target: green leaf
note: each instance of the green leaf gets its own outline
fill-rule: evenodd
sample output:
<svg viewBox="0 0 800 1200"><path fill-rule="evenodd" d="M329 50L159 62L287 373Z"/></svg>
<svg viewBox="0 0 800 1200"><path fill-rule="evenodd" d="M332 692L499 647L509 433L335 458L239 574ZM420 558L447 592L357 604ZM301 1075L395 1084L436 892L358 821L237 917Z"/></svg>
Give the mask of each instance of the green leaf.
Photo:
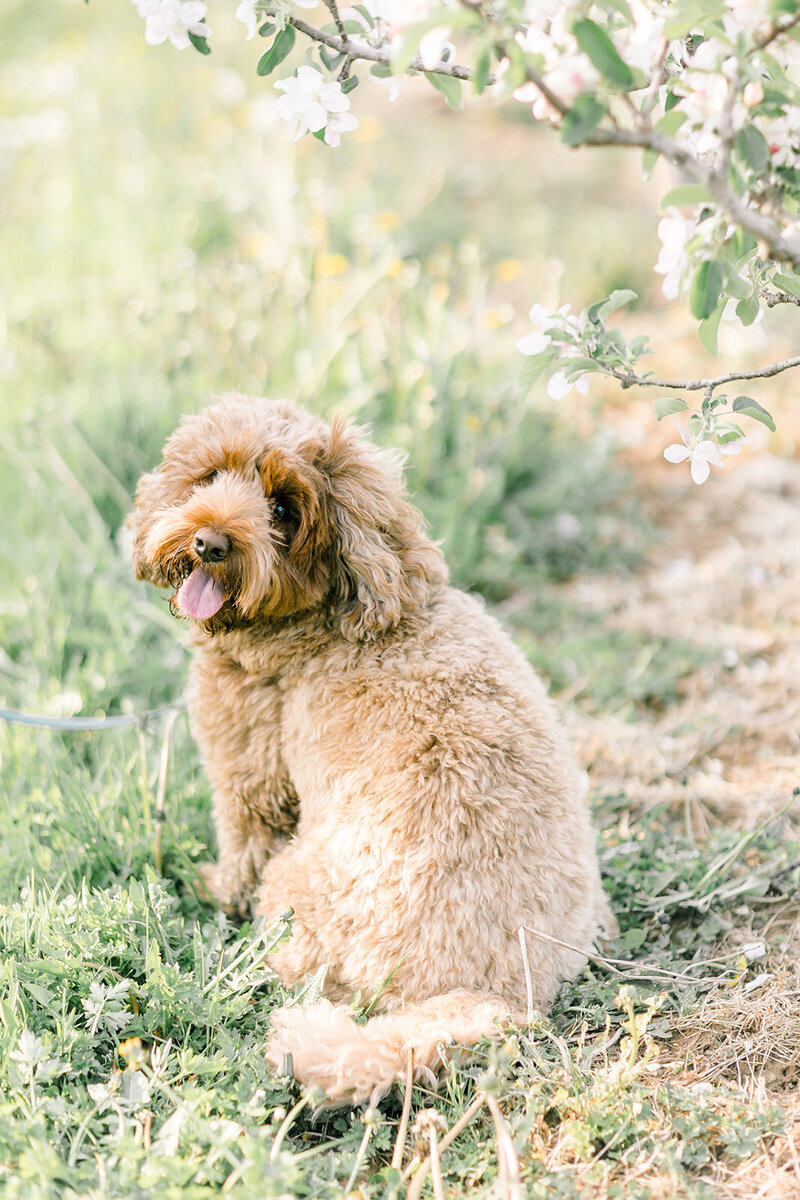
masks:
<svg viewBox="0 0 800 1200"><path fill-rule="evenodd" d="M781 273L776 273L772 278L771 282L778 289L800 299L800 277Z"/></svg>
<svg viewBox="0 0 800 1200"><path fill-rule="evenodd" d="M699 185L688 184L677 187L669 191L662 199L659 206L661 210L671 207L685 207L703 203L713 202L713 198L708 190Z"/></svg>
<svg viewBox="0 0 800 1200"><path fill-rule="evenodd" d="M266 20L259 28L258 31L259 36L266 37L270 35L274 32L276 27L274 23Z"/></svg>
<svg viewBox="0 0 800 1200"><path fill-rule="evenodd" d="M709 260L702 263L697 270L692 281L689 297L690 310L695 318L703 320L710 316L717 306L725 275L722 265L717 260Z"/></svg>
<svg viewBox="0 0 800 1200"><path fill-rule="evenodd" d="M443 94L448 105L452 109L459 111L463 108L461 81L455 77L451 76L428 73L426 77L429 83Z"/></svg>
<svg viewBox="0 0 800 1200"><path fill-rule="evenodd" d="M342 65L346 57L343 53L330 50L324 46L320 46L319 51L320 59L329 71L334 72Z"/></svg>
<svg viewBox="0 0 800 1200"><path fill-rule="evenodd" d="M758 421L764 425L772 432L776 431L775 423L771 415L765 408L752 398L743 395L737 397L733 402L732 407L733 411L752 418Z"/></svg>
<svg viewBox="0 0 800 1200"><path fill-rule="evenodd" d="M763 173L769 164L771 156L768 144L764 136L755 125L747 124L735 136L734 142L737 152L752 171L759 175Z"/></svg>
<svg viewBox="0 0 800 1200"><path fill-rule="evenodd" d="M519 373L518 380L520 388L527 393L531 388L558 357L558 352L554 347L541 352L540 354L528 357Z"/></svg>
<svg viewBox="0 0 800 1200"><path fill-rule="evenodd" d="M580 50L584 52L599 72L612 86L621 91L627 91L634 86L634 74L630 67L623 61L611 40L603 29L588 17L574 23L572 31L578 43Z"/></svg>
<svg viewBox="0 0 800 1200"><path fill-rule="evenodd" d="M197 51L203 55L209 55L211 52L211 48L206 37L201 37L190 32L187 34L192 45Z"/></svg>
<svg viewBox="0 0 800 1200"><path fill-rule="evenodd" d="M718 346L717 342L719 325L725 305L724 301L719 303L712 313L699 324L698 333L701 343L708 352L714 356L718 356Z"/></svg>
<svg viewBox="0 0 800 1200"><path fill-rule="evenodd" d="M374 24L374 17L364 5L356 4L353 6L357 12L358 11L367 23L369 28L373 28Z"/></svg>
<svg viewBox="0 0 800 1200"><path fill-rule="evenodd" d="M582 374L588 372L603 372L603 364L592 358L584 357L573 359L571 358L563 364L562 369L567 379L571 382L578 378Z"/></svg>
<svg viewBox="0 0 800 1200"><path fill-rule="evenodd" d="M736 424L732 422L723 422L718 424L714 427L717 434L717 439L720 444L727 444L745 437L744 431Z"/></svg>
<svg viewBox="0 0 800 1200"><path fill-rule="evenodd" d="M637 299L637 293L630 289L616 289L606 299L591 306L587 314L589 320L595 324L603 322L613 313Z"/></svg>
<svg viewBox="0 0 800 1200"><path fill-rule="evenodd" d="M491 56L488 46L482 47L475 64L473 76L473 86L474 90L477 94L481 94L484 90L487 84L490 73Z"/></svg>
<svg viewBox="0 0 800 1200"><path fill-rule="evenodd" d="M356 75L351 75L341 82L341 87L343 94L348 94L354 90L359 84L359 77Z"/></svg>
<svg viewBox="0 0 800 1200"><path fill-rule="evenodd" d="M736 272L732 272L728 277L725 283L725 291L729 296L738 300L742 300L747 298L753 294L753 285L750 280L744 278Z"/></svg>
<svg viewBox="0 0 800 1200"><path fill-rule="evenodd" d="M380 63L375 63L370 69L370 73L374 78L383 79L392 77L392 70L388 64Z"/></svg>
<svg viewBox="0 0 800 1200"><path fill-rule="evenodd" d="M736 314L742 325L747 326L751 325L755 320L758 315L760 306L757 294L754 292L750 297L740 300L736 307Z"/></svg>
<svg viewBox="0 0 800 1200"><path fill-rule="evenodd" d="M292 25L288 25L277 34L271 46L262 56L257 65L257 74L262 77L268 75L286 58L293 48L296 37L295 29Z"/></svg>
<svg viewBox="0 0 800 1200"><path fill-rule="evenodd" d="M562 139L567 145L574 146L579 145L589 137L604 116L606 111L604 106L590 93L584 93L577 97L572 107L564 114L561 124L561 133Z"/></svg>
<svg viewBox="0 0 800 1200"><path fill-rule="evenodd" d="M658 421L662 420L665 417L681 411L687 410L689 406L686 401L678 397L664 397L655 401L654 406L655 414Z"/></svg>

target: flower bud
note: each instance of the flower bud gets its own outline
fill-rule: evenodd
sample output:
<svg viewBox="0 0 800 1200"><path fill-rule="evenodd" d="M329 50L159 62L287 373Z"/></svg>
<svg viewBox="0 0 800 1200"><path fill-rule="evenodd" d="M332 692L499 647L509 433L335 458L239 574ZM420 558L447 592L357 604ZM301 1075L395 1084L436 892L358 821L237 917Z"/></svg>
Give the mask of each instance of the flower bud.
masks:
<svg viewBox="0 0 800 1200"><path fill-rule="evenodd" d="M762 102L764 98L764 90L762 84L758 81L750 81L745 86L743 90L743 103L749 108L753 108Z"/></svg>

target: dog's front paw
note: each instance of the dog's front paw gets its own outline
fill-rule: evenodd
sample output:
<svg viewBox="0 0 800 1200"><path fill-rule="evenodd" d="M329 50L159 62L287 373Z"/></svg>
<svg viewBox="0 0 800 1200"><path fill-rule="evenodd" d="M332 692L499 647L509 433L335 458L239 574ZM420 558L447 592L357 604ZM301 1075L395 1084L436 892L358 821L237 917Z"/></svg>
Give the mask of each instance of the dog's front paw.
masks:
<svg viewBox="0 0 800 1200"><path fill-rule="evenodd" d="M241 887L237 887L237 882L217 863L205 862L196 865L200 879L197 890L201 899L219 908L231 917L245 918L249 916L251 911L251 897L243 894Z"/></svg>

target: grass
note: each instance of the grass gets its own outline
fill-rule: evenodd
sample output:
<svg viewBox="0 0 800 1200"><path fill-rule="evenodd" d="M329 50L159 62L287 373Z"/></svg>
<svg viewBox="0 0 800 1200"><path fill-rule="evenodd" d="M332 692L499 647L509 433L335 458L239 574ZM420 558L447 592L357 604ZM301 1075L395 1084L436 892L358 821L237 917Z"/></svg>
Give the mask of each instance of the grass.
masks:
<svg viewBox="0 0 800 1200"><path fill-rule="evenodd" d="M572 575L634 571L653 538L605 433L516 390L513 342L534 299L557 304L566 260L570 292L591 300L630 278L630 238L652 239L652 217L622 184L618 163L604 158L592 174L593 244L587 248L583 178L571 155L492 115L468 127L412 94L427 131L382 108L338 154L284 143L244 45L216 52L212 63L145 47L135 11L63 10L11 3L0 24L14 64L0 70L5 179L0 194L0 276L8 302L0 359L5 401L0 419L0 500L4 514L4 585L0 594L0 702L49 715L140 712L181 695L187 656L162 600L132 579L123 523L135 485L179 416L225 389L292 395L323 412L342 408L409 453L411 486L462 585L480 590L499 610L565 706L646 722L671 707L692 672L717 654L692 641L609 629L602 613L571 599L563 585ZM382 1197L403 1191L391 1161L403 1095L390 1093L377 1114L312 1109L289 1081L269 1075L261 1053L272 1009L284 996L269 970L270 930L235 926L197 901L195 864L213 851L208 789L182 716L173 735L163 824L156 817L164 725L104 734L58 734L14 726L0 728L0 1192L27 1200L97 1197ZM602 866L623 933L609 954L637 965L618 971L598 960L561 993L553 1014L505 1043L454 1063L438 1094L414 1088L412 1117L433 1106L450 1128L478 1097L488 1097L441 1159L452 1195L498 1195L498 1103L529 1196L713 1196L737 1187L781 1135L783 1113L735 1080L725 1063L740 1052L745 1000L762 964L741 960L741 945L778 923L800 881L794 832L784 817L762 826L751 840L719 827L697 843L673 809L632 810L624 794L594 792ZM521 146L538 149L536 181L519 169Z"/></svg>

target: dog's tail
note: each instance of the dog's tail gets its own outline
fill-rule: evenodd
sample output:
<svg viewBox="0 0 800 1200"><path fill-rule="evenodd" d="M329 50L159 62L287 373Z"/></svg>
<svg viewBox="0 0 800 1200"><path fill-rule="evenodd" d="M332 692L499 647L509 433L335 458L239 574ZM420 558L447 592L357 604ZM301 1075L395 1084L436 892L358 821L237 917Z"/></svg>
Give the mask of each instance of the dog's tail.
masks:
<svg viewBox="0 0 800 1200"><path fill-rule="evenodd" d="M484 1037L500 1037L504 1026L525 1024L524 1014L516 1013L499 997L461 989L369 1019L365 1024L356 1024L349 1007L321 1000L309 1005L281 1008L272 1015L272 1030L267 1046L267 1059L276 1069L290 1065L293 1075L306 1086L319 1086L328 1098L358 1104L369 1099L374 1103L396 1081L405 1077L410 1050L413 1054L413 1077L431 1082L446 1061L443 1048L454 1043L470 1045Z"/></svg>

